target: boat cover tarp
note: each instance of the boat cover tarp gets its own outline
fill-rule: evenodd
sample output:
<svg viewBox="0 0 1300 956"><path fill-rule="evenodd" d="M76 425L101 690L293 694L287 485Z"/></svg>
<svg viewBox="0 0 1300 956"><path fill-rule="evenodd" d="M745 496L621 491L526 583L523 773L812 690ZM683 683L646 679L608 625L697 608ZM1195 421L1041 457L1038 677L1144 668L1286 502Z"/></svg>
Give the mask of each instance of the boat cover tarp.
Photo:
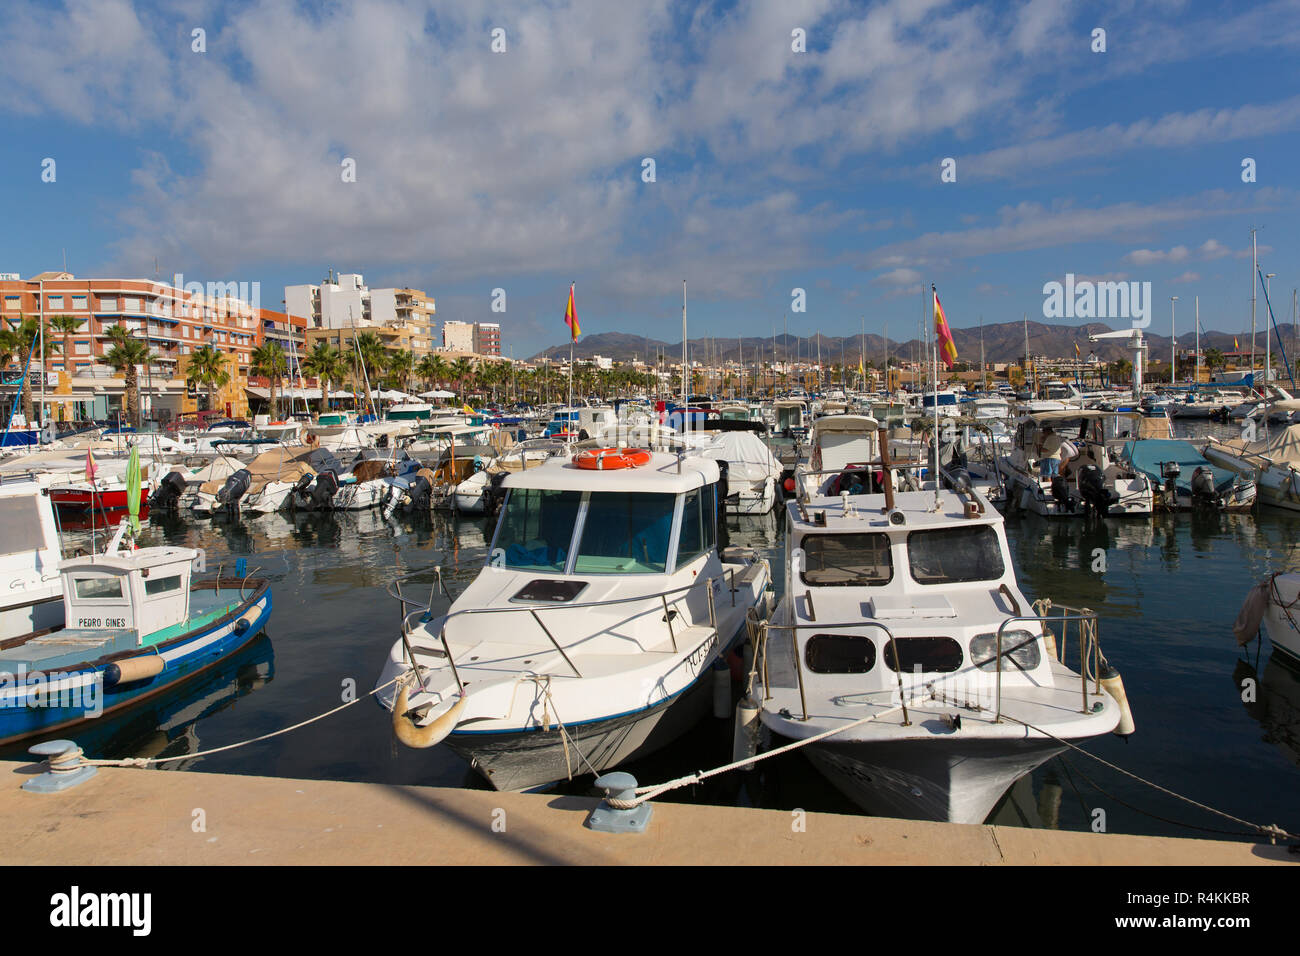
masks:
<svg viewBox="0 0 1300 956"><path fill-rule="evenodd" d="M726 431L718 434L711 443L700 452L701 457L728 461L729 475L738 480L754 482L779 476L782 467L772 454L767 445L758 435L750 431Z"/></svg>
<svg viewBox="0 0 1300 956"><path fill-rule="evenodd" d="M1249 442L1238 439L1217 442L1216 445L1233 455L1253 454L1266 456L1279 465L1291 464L1300 469L1300 425L1291 425L1271 435L1265 440Z"/></svg>
<svg viewBox="0 0 1300 956"><path fill-rule="evenodd" d="M255 493L264 489L268 483L276 481L294 483L304 475L312 475L316 473L310 463L311 457L318 452L312 449L294 450L281 445L260 454L245 466L252 477L248 492ZM225 482L213 480L200 486L200 492L215 495Z"/></svg>
<svg viewBox="0 0 1300 956"><path fill-rule="evenodd" d="M1136 470L1142 472L1159 485L1164 485L1160 463L1175 462L1181 467L1176 482L1177 486L1190 494L1192 477L1197 467L1206 468L1212 470L1216 491L1231 487L1237 475L1228 469L1212 465L1189 442L1170 439L1145 439L1125 443L1124 455Z"/></svg>

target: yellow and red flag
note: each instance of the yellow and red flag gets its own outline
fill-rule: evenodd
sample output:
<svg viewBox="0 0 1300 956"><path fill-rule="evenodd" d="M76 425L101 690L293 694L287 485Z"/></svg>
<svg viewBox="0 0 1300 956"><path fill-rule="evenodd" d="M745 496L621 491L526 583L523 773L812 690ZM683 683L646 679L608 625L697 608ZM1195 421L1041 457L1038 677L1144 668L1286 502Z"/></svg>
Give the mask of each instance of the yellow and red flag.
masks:
<svg viewBox="0 0 1300 956"><path fill-rule="evenodd" d="M97 468L90 448L88 446L85 467L86 482L93 483L97 472Z"/></svg>
<svg viewBox="0 0 1300 956"><path fill-rule="evenodd" d="M953 368L958 356L954 340L938 298L937 292L932 288L935 325L939 352L948 370Z"/></svg>
<svg viewBox="0 0 1300 956"><path fill-rule="evenodd" d="M565 322L570 327L572 340L575 341L581 333L581 330L576 313L576 309L574 295L574 285L572 282L565 314Z"/></svg>

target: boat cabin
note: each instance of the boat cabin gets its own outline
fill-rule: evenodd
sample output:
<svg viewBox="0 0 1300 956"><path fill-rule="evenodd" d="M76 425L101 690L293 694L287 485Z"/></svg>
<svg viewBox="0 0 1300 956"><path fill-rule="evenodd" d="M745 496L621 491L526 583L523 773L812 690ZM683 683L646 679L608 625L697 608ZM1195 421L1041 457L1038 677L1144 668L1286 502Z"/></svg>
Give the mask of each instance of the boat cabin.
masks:
<svg viewBox="0 0 1300 956"><path fill-rule="evenodd" d="M490 567L550 576L663 575L679 572L716 553L719 524L719 469L715 460L645 452L644 463L599 469L579 467L577 457L549 459L530 469L513 473L503 481L507 493L486 563ZM515 598L519 600L571 600L567 590L543 582L535 588L528 584ZM570 582L581 590L586 584Z"/></svg>
<svg viewBox="0 0 1300 956"><path fill-rule="evenodd" d="M862 693L939 686L984 694L997 675L997 629L1006 619L1035 613L1017 586L1000 516L992 507L968 508L971 496L941 490L938 510L934 490L893 494L892 507L880 507L885 496L823 498L788 505L786 568L788 617L780 623L796 628L798 661L809 681L809 696L821 699L816 682L851 675L844 692ZM1050 682L1049 656L1043 651L1039 624L1011 621L1002 631L1004 684Z"/></svg>
<svg viewBox="0 0 1300 956"><path fill-rule="evenodd" d="M143 645L147 637L186 621L190 612L190 582L192 563L199 553L193 549L163 546L121 553L96 554L64 560L59 565L64 587L64 607L66 627L71 630L133 630L136 636L135 646Z"/></svg>

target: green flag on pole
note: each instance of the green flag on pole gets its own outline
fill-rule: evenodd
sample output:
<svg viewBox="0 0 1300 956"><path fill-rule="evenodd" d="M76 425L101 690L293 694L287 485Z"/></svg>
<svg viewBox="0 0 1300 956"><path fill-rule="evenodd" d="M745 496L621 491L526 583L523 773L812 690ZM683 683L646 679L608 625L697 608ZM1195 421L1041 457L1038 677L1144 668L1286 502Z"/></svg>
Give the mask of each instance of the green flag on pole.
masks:
<svg viewBox="0 0 1300 956"><path fill-rule="evenodd" d="M129 527L133 535L139 534L140 530L139 514L140 506L141 478L141 469L137 445L131 444L126 473L127 502L129 521Z"/></svg>

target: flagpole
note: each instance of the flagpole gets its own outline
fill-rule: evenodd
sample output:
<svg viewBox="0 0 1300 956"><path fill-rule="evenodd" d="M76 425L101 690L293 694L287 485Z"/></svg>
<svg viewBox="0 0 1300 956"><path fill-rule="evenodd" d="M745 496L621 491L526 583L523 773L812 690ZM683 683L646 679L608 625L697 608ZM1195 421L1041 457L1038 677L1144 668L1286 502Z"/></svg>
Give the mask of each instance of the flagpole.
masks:
<svg viewBox="0 0 1300 956"><path fill-rule="evenodd" d="M571 317L570 328L571 334L568 391L568 404L570 416L574 407L573 400L573 380L574 364L575 360L574 355L574 345L576 340L572 319L576 317L576 305L574 311L575 315ZM571 283L570 304L573 304L575 281ZM573 431L569 427L568 431Z"/></svg>
<svg viewBox="0 0 1300 956"><path fill-rule="evenodd" d="M939 414L938 395L938 337L936 328L933 347L934 389L934 415L935 421L934 438L935 460L934 472L935 512L939 511L941 507L940 490ZM935 320L935 313L934 306L937 299L937 293L933 284L930 306L930 313L931 325Z"/></svg>

